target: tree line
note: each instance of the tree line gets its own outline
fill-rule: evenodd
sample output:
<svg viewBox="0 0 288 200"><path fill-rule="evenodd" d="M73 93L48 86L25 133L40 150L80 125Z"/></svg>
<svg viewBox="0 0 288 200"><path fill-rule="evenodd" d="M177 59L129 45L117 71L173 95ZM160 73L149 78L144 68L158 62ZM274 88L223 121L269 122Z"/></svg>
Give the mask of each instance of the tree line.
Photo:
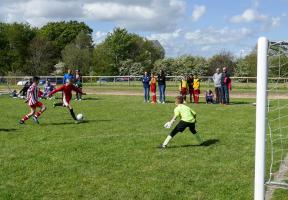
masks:
<svg viewBox="0 0 288 200"><path fill-rule="evenodd" d="M92 36L93 30L83 22L73 21L63 21L59 22L50 22L40 28L33 27L26 23L0 23L0 75L57 75L57 73L62 73L68 68L81 70L83 75L141 75L144 70L153 72L162 69L169 75L196 74L202 76L209 76L213 74L216 68L228 67L232 76L256 76L256 58L257 54L256 49L244 57L238 58L234 57L232 53L228 51L223 51L209 58L190 55L185 55L174 58L166 58L164 49L158 42L149 40L134 33L130 33L124 28L115 28L112 32L107 34L106 38L100 43L92 40ZM276 75L278 71L272 72ZM286 70L280 73L286 73Z"/></svg>

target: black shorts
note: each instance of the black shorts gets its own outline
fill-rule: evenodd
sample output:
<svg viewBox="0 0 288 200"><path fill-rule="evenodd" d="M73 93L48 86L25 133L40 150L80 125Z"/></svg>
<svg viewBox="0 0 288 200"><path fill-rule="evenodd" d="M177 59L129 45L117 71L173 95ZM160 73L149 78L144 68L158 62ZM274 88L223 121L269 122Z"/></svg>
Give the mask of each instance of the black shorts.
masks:
<svg viewBox="0 0 288 200"><path fill-rule="evenodd" d="M178 132L182 132L188 127L192 134L196 134L198 132L195 129L195 123L187 122L181 120L175 127L170 134L171 137L174 137Z"/></svg>

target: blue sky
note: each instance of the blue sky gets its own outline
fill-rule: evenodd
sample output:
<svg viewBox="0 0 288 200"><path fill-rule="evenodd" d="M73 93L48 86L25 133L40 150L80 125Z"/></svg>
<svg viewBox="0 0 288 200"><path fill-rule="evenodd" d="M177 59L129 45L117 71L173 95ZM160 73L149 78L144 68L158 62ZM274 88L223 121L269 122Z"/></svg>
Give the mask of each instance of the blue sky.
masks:
<svg viewBox="0 0 288 200"><path fill-rule="evenodd" d="M133 0L52 0L48 1L40 0L1 0L0 5L0 20L3 22L27 22L34 26L40 27L49 21L72 20L83 21L93 29L93 39L96 44L102 41L106 38L107 33L113 31L113 27L121 27L126 28L129 32L133 32L149 39L159 40L165 49L167 57L173 57L188 54L196 56L201 56L210 57L222 51L228 51L232 53L236 56L243 56L249 53L255 47L258 36L265 36L272 40L287 40L288 34L288 0L241 0L237 1L225 0Z"/></svg>

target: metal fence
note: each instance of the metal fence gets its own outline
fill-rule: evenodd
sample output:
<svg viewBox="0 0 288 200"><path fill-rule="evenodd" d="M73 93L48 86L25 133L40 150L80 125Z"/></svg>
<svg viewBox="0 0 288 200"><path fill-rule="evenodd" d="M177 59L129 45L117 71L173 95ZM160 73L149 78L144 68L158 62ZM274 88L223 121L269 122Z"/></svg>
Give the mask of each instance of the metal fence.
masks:
<svg viewBox="0 0 288 200"><path fill-rule="evenodd" d="M119 86L138 86L142 85L141 80L142 76L83 76L82 81L84 85L93 86L114 86L112 85ZM18 85L22 85L32 77L26 76L0 76L0 84ZM242 87L256 87L256 77L231 77L233 83ZM40 84L44 84L47 79L54 84L63 84L63 76L40 76ZM166 76L166 82L167 86L173 86L178 85L181 78L181 76ZM213 86L213 81L211 76L203 76L199 77L201 84L209 86ZM288 82L288 78L278 78L269 78L269 83L273 83L275 82L280 83L284 83L283 85L287 85L285 83Z"/></svg>

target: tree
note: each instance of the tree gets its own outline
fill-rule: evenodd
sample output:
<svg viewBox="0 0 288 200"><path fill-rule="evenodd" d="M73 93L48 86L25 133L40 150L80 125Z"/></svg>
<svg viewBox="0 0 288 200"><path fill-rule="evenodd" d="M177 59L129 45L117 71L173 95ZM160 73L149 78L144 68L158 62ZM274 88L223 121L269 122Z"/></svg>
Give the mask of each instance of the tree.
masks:
<svg viewBox="0 0 288 200"><path fill-rule="evenodd" d="M143 74L144 68L142 64L141 63L133 62L133 60L129 59L125 61L123 61L120 63L119 74L120 75L124 76L125 75L139 76L139 75Z"/></svg>
<svg viewBox="0 0 288 200"><path fill-rule="evenodd" d="M60 52L69 44L74 41L79 34L80 32L84 32L86 34L91 35L93 31L92 29L83 22L71 21L67 22L63 21L59 22L50 22L44 26L40 29L40 34L48 38L48 40L53 42L57 49L58 57L59 59L61 55Z"/></svg>
<svg viewBox="0 0 288 200"><path fill-rule="evenodd" d="M123 67L123 62L129 61L134 67L138 65L141 69L143 66L145 70L151 70L156 60L164 58L165 52L160 48L152 42L143 38L136 34L128 33L127 29L115 28L113 32L108 34L108 35L104 41L96 46L94 51L93 58L94 69L98 74L107 73L110 75L118 74L121 67Z"/></svg>
<svg viewBox="0 0 288 200"><path fill-rule="evenodd" d="M28 49L29 55L29 59L27 59L27 63L25 69L24 67L23 71L25 74L34 75L47 75L51 73L55 70L54 66L57 62L57 58L54 45L44 37L39 35L37 35L31 42Z"/></svg>
<svg viewBox="0 0 288 200"><path fill-rule="evenodd" d="M1 26L2 30L3 41L1 42L5 52L1 52L1 54L6 56L5 57L3 63L5 67L6 72L10 71L12 74L23 70L23 66L25 66L27 57L28 57L28 48L31 41L34 37L35 37L37 29L31 28L29 24L15 23L11 24L5 24Z"/></svg>
<svg viewBox="0 0 288 200"><path fill-rule="evenodd" d="M74 42L68 44L62 52L62 57L64 62L69 68L76 69L80 69L83 74L88 74L90 70L90 66L92 65L92 40L91 35L88 34L84 32L80 32L77 36Z"/></svg>
<svg viewBox="0 0 288 200"><path fill-rule="evenodd" d="M222 53L213 56L209 61L209 65L207 73L209 73L206 75L211 75L215 73L216 69L217 68L223 69L221 68L226 67L227 67L229 71L230 75L233 75L234 71L234 69L236 65L234 61L234 57L233 57L232 53L228 52L220 52Z"/></svg>

